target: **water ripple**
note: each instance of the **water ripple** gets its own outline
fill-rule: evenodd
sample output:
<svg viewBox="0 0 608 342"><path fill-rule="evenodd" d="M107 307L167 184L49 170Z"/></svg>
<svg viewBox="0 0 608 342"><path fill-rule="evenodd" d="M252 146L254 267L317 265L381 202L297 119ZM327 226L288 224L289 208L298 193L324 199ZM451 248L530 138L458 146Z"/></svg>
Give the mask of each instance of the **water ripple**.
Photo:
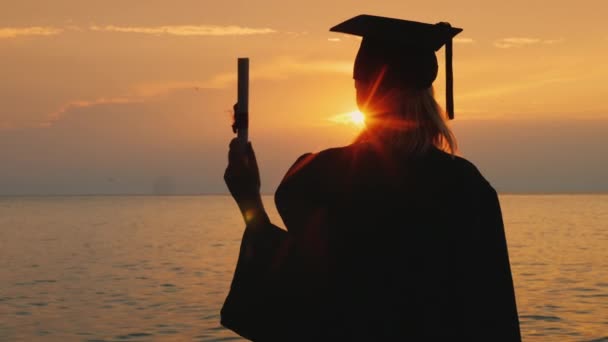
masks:
<svg viewBox="0 0 608 342"><path fill-rule="evenodd" d="M234 211L234 203L230 197L102 197L19 200L4 200L9 206L0 204L0 219L9 218L11 223L0 230L0 260L5 267L0 267L0 341L69 341L75 338L88 341L243 341L240 337L219 325L219 310L230 286L242 233L241 219ZM501 196L523 335L525 342L566 341L591 342L608 342L608 252L605 246L608 196ZM273 220L280 221L275 212L270 212Z"/></svg>

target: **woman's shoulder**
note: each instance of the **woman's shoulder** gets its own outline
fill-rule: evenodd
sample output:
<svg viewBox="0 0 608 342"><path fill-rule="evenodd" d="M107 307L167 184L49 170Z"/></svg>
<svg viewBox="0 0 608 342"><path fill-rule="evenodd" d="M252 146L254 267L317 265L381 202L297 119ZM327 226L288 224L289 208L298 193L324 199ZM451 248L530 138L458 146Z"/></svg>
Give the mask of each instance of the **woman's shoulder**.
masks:
<svg viewBox="0 0 608 342"><path fill-rule="evenodd" d="M316 170L321 171L328 171L327 168L335 167L341 161L353 154L353 149L352 145L347 145L349 146L334 147L315 152L311 152L305 153L299 156L287 172L286 177L294 176L295 174L312 172Z"/></svg>
<svg viewBox="0 0 608 342"><path fill-rule="evenodd" d="M474 186L491 192L495 192L493 187L474 163L464 157L450 154L446 152L436 149L433 153L434 164L439 164L437 165L432 165L454 181L460 183L469 187Z"/></svg>
<svg viewBox="0 0 608 342"><path fill-rule="evenodd" d="M330 191L336 187L336 181L343 169L341 166L344 155L348 154L349 146L326 149L318 152L305 153L298 157L286 173L279 185L275 193L275 202L279 211L285 213L285 206L293 204L295 200L301 204L309 199L317 198L319 193L326 191Z"/></svg>
<svg viewBox="0 0 608 342"><path fill-rule="evenodd" d="M375 155L379 153L369 144L356 143L345 146L328 148L317 152L313 152L305 153L298 157L290 169L290 172L300 171L304 168L313 169L332 167L337 167L344 163L352 166L353 160L371 159L387 160L386 155L383 159ZM464 157L448 153L434 147L417 159L429 167L437 169L456 177L462 177L481 180L487 182L480 171L474 163ZM403 160L408 163L407 159Z"/></svg>
<svg viewBox="0 0 608 342"><path fill-rule="evenodd" d="M352 167L375 168L381 168L386 159L378 157L373 147L365 144L356 143L344 146L328 148L317 152L305 153L298 157L285 176L284 181L296 176L300 179L308 179L313 178L317 181L324 179L333 179L332 175L342 177L345 172L352 172ZM470 189L474 188L484 192L496 192L492 186L479 169L473 162L462 156L453 155L438 149L434 148L425 154L414 163L423 168L422 172L430 178L437 180L442 179L453 184L459 184ZM411 163L406 160L404 160L407 165Z"/></svg>
<svg viewBox="0 0 608 342"><path fill-rule="evenodd" d="M459 172L473 176L481 176L481 173L474 163L462 156L457 155L453 155L446 152L438 149L434 149L432 153L438 162L444 164L444 167L448 167Z"/></svg>

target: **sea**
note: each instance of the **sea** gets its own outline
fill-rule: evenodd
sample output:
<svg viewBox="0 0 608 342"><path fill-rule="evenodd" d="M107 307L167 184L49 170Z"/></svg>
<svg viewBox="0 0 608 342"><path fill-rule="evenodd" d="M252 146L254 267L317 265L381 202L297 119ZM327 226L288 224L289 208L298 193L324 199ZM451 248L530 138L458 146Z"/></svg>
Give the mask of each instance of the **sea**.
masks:
<svg viewBox="0 0 608 342"><path fill-rule="evenodd" d="M228 196L70 196L66 197L0 197L0 341L242 341L240 337L220 326L219 311L230 283L244 226L234 201ZM608 341L608 195L505 195L500 196L524 341ZM270 197L264 197L266 206L273 220L281 223Z"/></svg>

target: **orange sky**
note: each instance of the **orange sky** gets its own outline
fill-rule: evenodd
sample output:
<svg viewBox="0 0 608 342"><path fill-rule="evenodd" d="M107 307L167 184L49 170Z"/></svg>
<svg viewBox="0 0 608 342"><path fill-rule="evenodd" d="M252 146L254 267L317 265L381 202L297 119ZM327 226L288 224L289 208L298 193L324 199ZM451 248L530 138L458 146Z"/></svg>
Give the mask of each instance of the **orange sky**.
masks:
<svg viewBox="0 0 608 342"><path fill-rule="evenodd" d="M0 11L0 158L5 162L0 172L0 193L147 193L158 179L172 179L178 192L225 192L221 179L226 142L231 138L228 113L236 97L235 76L237 56L250 56L252 72L251 99L252 141L258 145L266 191L272 191L285 169L301 153L350 142L357 128L338 124L328 118L355 109L352 64L359 42L353 37L327 32L331 26L361 12L429 22L447 21L465 30L456 41L454 54L456 119L454 125L464 155L476 163L501 191L608 191L608 138L602 138L608 126L608 105L604 99L608 91L608 24L604 19L608 4L602 1L471 1L310 1L294 4L276 0L250 1L137 1L11 1ZM441 68L436 87L439 102L443 103L443 74Z"/></svg>

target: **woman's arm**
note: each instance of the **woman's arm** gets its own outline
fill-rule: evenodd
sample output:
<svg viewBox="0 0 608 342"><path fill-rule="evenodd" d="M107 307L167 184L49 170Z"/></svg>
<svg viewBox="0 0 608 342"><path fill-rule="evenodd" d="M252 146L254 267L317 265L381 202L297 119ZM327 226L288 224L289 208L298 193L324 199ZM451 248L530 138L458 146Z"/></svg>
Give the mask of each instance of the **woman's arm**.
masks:
<svg viewBox="0 0 608 342"><path fill-rule="evenodd" d="M229 293L221 310L221 324L242 336L257 341L289 341L304 333L310 335L314 329L308 322L316 320L316 316L307 314L305 309L316 299L314 289L307 286L318 274L309 272L309 267L302 267L310 263L299 251L310 251L318 247L305 246L308 242L298 237L297 229L293 229L291 234L271 223L265 210L260 195L260 176L254 152L249 143L245 149L234 141L230 144L229 163L224 177L246 223L236 268ZM288 187L291 194L288 199L284 197L282 210L294 214L293 210L305 210L311 203L303 203L302 199L310 199L310 194L316 184L310 182L312 154L305 154L296 161L282 181L282 188ZM293 221L287 227L297 227L298 223ZM304 218L309 220L308 214L298 213Z"/></svg>
<svg viewBox="0 0 608 342"><path fill-rule="evenodd" d="M240 210L246 225L242 240L237 263L229 293L221 310L221 324L248 339L260 340L280 335L277 326L285 326L279 322L284 313L281 308L286 302L281 284L283 283L279 265L283 263L288 245L288 235L286 231L272 224L264 208L260 193L260 177L256 159L251 143L244 148L234 139L230 144L228 166L224 175L225 181Z"/></svg>
<svg viewBox="0 0 608 342"><path fill-rule="evenodd" d="M236 267L231 284L229 293L221 310L221 324L231 330L246 338L253 340L280 340L275 338L284 334L279 330L287 325L282 320L287 318L285 308L289 303L286 286L281 267L289 245L287 232L273 225L268 219L256 219L249 221L243 235Z"/></svg>
<svg viewBox="0 0 608 342"><path fill-rule="evenodd" d="M249 224L255 222L268 220L261 198L260 191L260 177L256 157L250 142L246 146L242 146L236 138L229 143L228 164L224 174L224 179L232 196L236 202L246 223Z"/></svg>

